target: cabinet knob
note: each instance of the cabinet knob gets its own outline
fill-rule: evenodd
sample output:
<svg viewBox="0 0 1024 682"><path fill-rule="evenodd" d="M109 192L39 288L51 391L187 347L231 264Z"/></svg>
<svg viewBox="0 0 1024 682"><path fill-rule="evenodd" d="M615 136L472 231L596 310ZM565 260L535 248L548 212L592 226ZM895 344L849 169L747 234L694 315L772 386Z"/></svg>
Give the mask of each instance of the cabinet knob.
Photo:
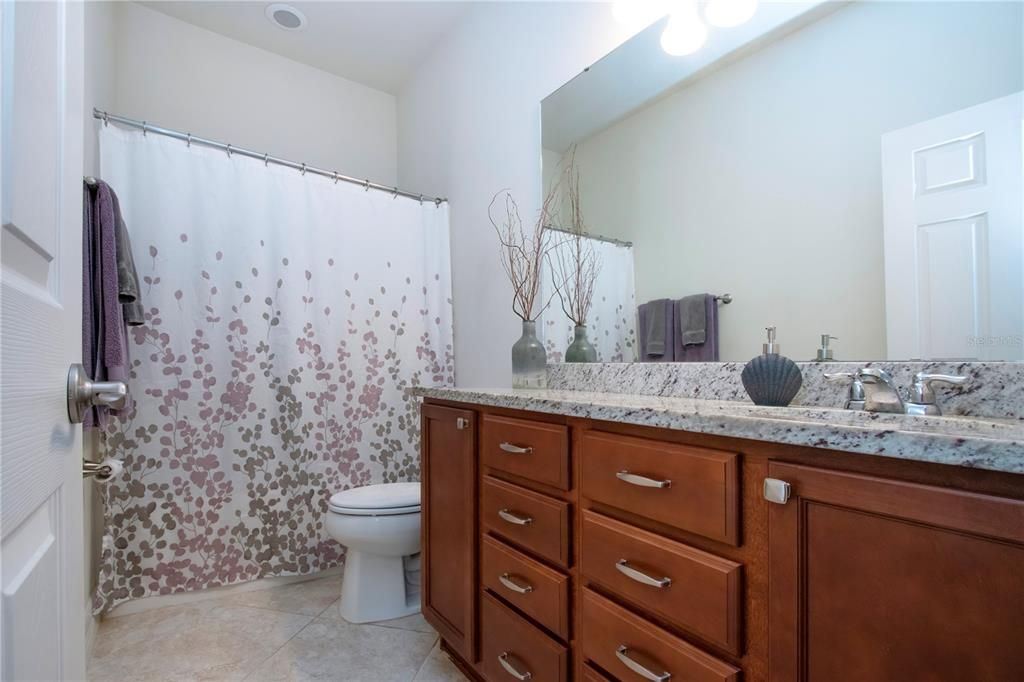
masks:
<svg viewBox="0 0 1024 682"><path fill-rule="evenodd" d="M779 504L786 504L791 496L791 485L787 482L778 479L770 478L765 478L763 486L763 496L767 501Z"/></svg>
<svg viewBox="0 0 1024 682"><path fill-rule="evenodd" d="M457 430L465 430L469 428L470 424L469 419L462 417L458 417L456 420L456 426Z"/></svg>

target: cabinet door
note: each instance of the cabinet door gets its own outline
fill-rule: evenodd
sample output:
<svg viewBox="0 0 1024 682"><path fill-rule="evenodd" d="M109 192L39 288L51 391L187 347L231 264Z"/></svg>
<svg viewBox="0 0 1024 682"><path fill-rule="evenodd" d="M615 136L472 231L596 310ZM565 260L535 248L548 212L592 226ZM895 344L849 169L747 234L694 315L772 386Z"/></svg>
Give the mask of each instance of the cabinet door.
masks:
<svg viewBox="0 0 1024 682"><path fill-rule="evenodd" d="M476 571L477 501L475 443L476 419L475 412L425 404L422 409L422 526L423 616L466 661L476 662Z"/></svg>
<svg viewBox="0 0 1024 682"><path fill-rule="evenodd" d="M768 475L791 484L789 501L770 505L769 631L771 680L779 682L861 682L891 680L993 681L1019 679L1024 666L1024 502L941 488L771 462Z"/></svg>

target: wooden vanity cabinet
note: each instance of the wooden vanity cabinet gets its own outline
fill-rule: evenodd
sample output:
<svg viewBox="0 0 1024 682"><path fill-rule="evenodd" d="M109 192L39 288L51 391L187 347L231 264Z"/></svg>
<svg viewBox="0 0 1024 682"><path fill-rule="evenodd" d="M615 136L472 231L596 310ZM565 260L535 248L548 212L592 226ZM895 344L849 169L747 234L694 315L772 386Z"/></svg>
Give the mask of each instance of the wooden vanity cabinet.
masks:
<svg viewBox="0 0 1024 682"><path fill-rule="evenodd" d="M435 628L451 649L468 662L476 661L477 623L477 519L476 413L470 410L425 404L421 412L422 528L421 578L422 611L424 618Z"/></svg>
<svg viewBox="0 0 1024 682"><path fill-rule="evenodd" d="M480 406L429 400L423 406L423 613L442 636L442 647L469 677L490 682L598 680L637 682L671 675L671 681L774 682L1002 682L1024 678L1024 476ZM789 484L789 499L768 501L761 488L769 477Z"/></svg>
<svg viewBox="0 0 1024 682"><path fill-rule="evenodd" d="M1010 681L1024 679L1024 501L771 461L768 474L791 485L792 497L784 504L770 504L769 600L770 674L772 680L845 682L880 680Z"/></svg>

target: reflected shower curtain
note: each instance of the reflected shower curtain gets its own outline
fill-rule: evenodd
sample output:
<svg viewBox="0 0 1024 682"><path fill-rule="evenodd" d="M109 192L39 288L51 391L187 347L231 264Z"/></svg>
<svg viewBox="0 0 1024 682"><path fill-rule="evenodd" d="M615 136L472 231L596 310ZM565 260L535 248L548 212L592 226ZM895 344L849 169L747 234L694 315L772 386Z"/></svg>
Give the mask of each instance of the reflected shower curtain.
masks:
<svg viewBox="0 0 1024 682"><path fill-rule="evenodd" d="M591 311L587 318L588 338L596 349L599 362L633 362L636 358L636 313L633 247L588 237L600 263L600 271L596 281ZM574 323L565 316L556 294L550 306L543 314L540 325L549 362L557 363L563 361L565 350L574 338ZM542 279L541 301L547 301L555 293L549 272ZM571 241L557 239L554 249L571 249Z"/></svg>
<svg viewBox="0 0 1024 682"><path fill-rule="evenodd" d="M419 480L419 405L403 393L409 386L453 384L451 287L447 209L280 167L167 138L110 126L101 131L102 176L117 191L131 237L142 285L147 324L132 328L130 389L136 408L110 424L104 435L107 456L123 459L126 471L104 488L106 524L100 582L93 605L99 612L128 599L231 584L267 576L313 573L342 563L342 548L325 534L323 521L330 495L345 488L372 483Z"/></svg>

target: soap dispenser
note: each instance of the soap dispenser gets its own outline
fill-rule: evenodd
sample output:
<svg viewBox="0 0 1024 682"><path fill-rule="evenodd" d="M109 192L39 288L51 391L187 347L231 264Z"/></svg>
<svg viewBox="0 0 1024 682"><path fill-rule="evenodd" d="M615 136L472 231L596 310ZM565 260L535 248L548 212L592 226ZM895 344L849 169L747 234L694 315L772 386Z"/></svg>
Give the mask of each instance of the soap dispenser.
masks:
<svg viewBox="0 0 1024 682"><path fill-rule="evenodd" d="M834 359L833 349L830 348L830 341L835 340L840 340L836 337L826 334L822 334L820 338L821 342L821 346L817 351L816 361L820 362L833 361Z"/></svg>
<svg viewBox="0 0 1024 682"><path fill-rule="evenodd" d="M741 379L747 393L755 404L769 406L786 406L792 401L802 386L802 374L798 366L790 359L780 354L780 347L776 340L776 327L766 327L767 342L763 344L762 354L750 360L743 369Z"/></svg>

